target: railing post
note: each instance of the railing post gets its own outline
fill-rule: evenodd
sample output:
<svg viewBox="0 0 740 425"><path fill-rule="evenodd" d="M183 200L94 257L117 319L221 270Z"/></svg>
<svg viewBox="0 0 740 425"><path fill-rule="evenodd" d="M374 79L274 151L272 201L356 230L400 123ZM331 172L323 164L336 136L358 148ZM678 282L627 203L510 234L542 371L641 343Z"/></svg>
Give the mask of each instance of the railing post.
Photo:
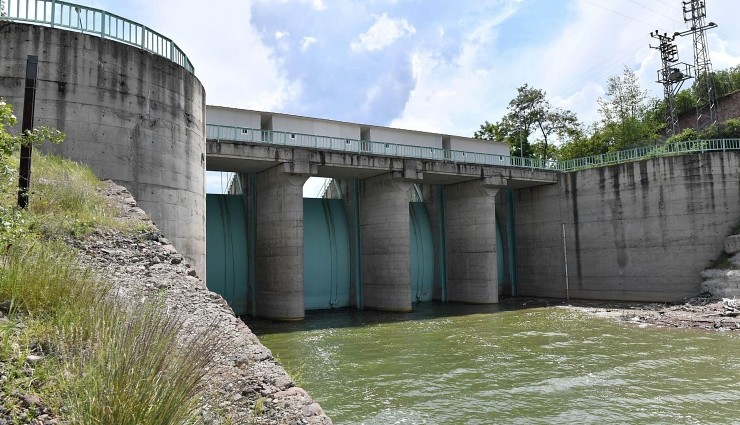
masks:
<svg viewBox="0 0 740 425"><path fill-rule="evenodd" d="M723 138L722 140L721 138L722 142L722 151L725 152L726 145L725 140L727 140Z"/></svg>
<svg viewBox="0 0 740 425"><path fill-rule="evenodd" d="M51 11L51 18L50 27L53 28L55 27L55 18L56 0L52 0L51 3L52 10Z"/></svg>
<svg viewBox="0 0 740 425"><path fill-rule="evenodd" d="M140 47L145 50L146 50L146 27L142 25L141 28L141 40Z"/></svg>
<svg viewBox="0 0 740 425"><path fill-rule="evenodd" d="M106 13L105 11L101 11L101 38L103 38L103 40L106 36Z"/></svg>
<svg viewBox="0 0 740 425"><path fill-rule="evenodd" d="M174 53L174 42L170 40L170 52L169 59L172 61L174 61L175 58Z"/></svg>

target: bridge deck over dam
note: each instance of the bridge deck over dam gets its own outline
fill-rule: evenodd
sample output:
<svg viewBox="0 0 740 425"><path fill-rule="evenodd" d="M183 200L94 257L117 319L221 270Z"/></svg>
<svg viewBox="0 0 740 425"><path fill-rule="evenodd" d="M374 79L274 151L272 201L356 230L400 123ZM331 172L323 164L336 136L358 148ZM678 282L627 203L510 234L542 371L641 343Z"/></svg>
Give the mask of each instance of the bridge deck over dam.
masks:
<svg viewBox="0 0 740 425"><path fill-rule="evenodd" d="M517 167L509 165L509 156L449 151L372 141L352 140L246 128L225 127L214 125L207 125L206 167L208 171L221 171L245 173L258 173L279 165L285 172L321 177L344 179L366 179L389 173L396 177L419 183L432 184L452 184L479 179L486 185L516 188L553 184L557 181L556 171L521 166ZM424 150L428 153L427 158L419 154ZM491 164L477 163L487 159ZM476 155L482 160L476 162Z"/></svg>

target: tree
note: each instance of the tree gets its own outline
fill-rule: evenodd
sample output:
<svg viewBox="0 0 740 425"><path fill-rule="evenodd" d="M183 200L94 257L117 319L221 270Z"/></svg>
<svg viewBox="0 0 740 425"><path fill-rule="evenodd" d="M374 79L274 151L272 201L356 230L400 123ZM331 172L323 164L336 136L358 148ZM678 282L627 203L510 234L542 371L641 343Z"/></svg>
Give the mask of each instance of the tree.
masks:
<svg viewBox="0 0 740 425"><path fill-rule="evenodd" d="M609 78L607 83L606 98L597 99L598 111L601 116L601 121L597 131L603 137L609 151L627 149L652 143L657 140L659 132L664 124L655 111L659 104L657 100L649 98L646 91L641 88L635 74L629 67L625 66L622 76L613 76Z"/></svg>
<svg viewBox="0 0 740 425"><path fill-rule="evenodd" d="M579 124L576 116L573 112L559 108L554 108L546 99L546 94L543 90L529 87L527 83L517 89L517 96L510 101L508 107L508 112L497 124L492 124L487 121L473 137L509 143L512 155L526 157L534 157L536 153L541 159L552 159L554 153L551 149L552 136L569 137L579 131ZM539 136L532 145L529 140L531 134L536 134Z"/></svg>
<svg viewBox="0 0 740 425"><path fill-rule="evenodd" d="M474 138L479 139L495 141L510 144L510 153L512 156L525 157L534 157L533 149L523 132L516 130L515 124L503 119L497 123L491 123L487 121L480 126L480 130L474 133Z"/></svg>

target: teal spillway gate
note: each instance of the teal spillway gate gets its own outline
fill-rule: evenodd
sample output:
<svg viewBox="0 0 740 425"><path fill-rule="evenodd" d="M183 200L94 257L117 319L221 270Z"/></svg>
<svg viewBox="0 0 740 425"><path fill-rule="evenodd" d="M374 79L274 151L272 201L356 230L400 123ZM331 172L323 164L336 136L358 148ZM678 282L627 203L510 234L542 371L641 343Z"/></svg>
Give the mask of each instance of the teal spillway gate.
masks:
<svg viewBox="0 0 740 425"><path fill-rule="evenodd" d="M304 203L304 306L306 310L327 309L351 306L350 294L351 274L348 223L342 199L313 199L305 198ZM239 195L207 194L207 280L208 288L224 297L237 315L248 314L248 277L247 220L243 197ZM434 272L434 256L431 223L424 202L411 202L409 206L410 224L411 297L413 302L431 301L433 296ZM500 231L497 226L497 242L499 274L499 282L503 282L503 251Z"/></svg>
<svg viewBox="0 0 740 425"><path fill-rule="evenodd" d="M433 293L434 271L434 256L432 234L431 226L429 216L424 202L410 202L409 206L410 214L410 250L411 272L411 296L412 302L416 302L431 301Z"/></svg>
<svg viewBox="0 0 740 425"><path fill-rule="evenodd" d="M304 309L309 310L326 309L350 306L350 248L348 228L348 224L342 199L319 199L303 198L304 210Z"/></svg>
<svg viewBox="0 0 740 425"><path fill-rule="evenodd" d="M248 277L247 256L247 243L246 216L243 197L238 195L207 194L206 201L207 214L206 243L207 248L206 265L207 283L208 289L222 295L237 315L247 315L247 281Z"/></svg>

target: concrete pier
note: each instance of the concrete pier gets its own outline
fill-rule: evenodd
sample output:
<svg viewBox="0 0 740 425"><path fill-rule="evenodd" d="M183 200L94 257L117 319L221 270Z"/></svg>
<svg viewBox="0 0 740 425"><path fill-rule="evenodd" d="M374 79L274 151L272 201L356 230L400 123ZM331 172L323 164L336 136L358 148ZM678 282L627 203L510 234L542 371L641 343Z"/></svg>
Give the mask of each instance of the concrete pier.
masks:
<svg viewBox="0 0 740 425"><path fill-rule="evenodd" d="M498 303L498 295L495 210L495 197L498 187L483 184L480 180L446 186L445 190L446 212L447 261L448 269L447 281L449 301L472 303Z"/></svg>
<svg viewBox="0 0 740 425"><path fill-rule="evenodd" d="M365 308L393 311L408 311L412 310L410 263L410 229L409 202L412 183L394 178L392 174L387 174L362 181L360 221L362 244L363 299Z"/></svg>
<svg viewBox="0 0 740 425"><path fill-rule="evenodd" d="M263 317L288 320L302 319L304 314L303 245L303 185L310 175L304 174L294 174L281 165L257 174L256 182L257 200L257 223L255 260L256 278L256 296L257 314Z"/></svg>

